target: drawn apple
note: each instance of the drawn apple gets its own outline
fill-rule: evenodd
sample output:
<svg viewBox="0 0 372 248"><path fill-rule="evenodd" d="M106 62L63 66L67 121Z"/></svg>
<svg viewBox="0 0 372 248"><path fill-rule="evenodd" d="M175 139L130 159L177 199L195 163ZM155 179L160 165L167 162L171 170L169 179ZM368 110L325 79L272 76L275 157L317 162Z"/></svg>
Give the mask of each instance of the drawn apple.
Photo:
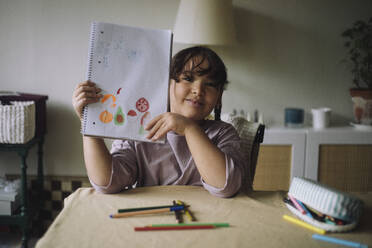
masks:
<svg viewBox="0 0 372 248"><path fill-rule="evenodd" d="M143 97L139 99L138 99L136 103L136 109L140 112L146 112L149 108L149 102Z"/></svg>

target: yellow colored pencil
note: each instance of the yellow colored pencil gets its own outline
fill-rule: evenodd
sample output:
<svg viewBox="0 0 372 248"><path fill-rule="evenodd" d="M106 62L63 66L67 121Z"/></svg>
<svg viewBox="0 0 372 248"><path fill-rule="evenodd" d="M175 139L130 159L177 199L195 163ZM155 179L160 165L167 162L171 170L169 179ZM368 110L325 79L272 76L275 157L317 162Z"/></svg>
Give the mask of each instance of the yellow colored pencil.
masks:
<svg viewBox="0 0 372 248"><path fill-rule="evenodd" d="M189 207L185 207L184 212L186 216L187 216L190 221L196 221L196 219L188 208ZM182 205L186 204L185 203L179 200L175 201L178 203L176 204Z"/></svg>
<svg viewBox="0 0 372 248"><path fill-rule="evenodd" d="M195 217L192 215L191 214L189 210L185 210L185 213L189 220L192 221L196 221Z"/></svg>
<svg viewBox="0 0 372 248"><path fill-rule="evenodd" d="M304 222L300 220L287 215L283 215L283 219L285 219L285 220L298 225L308 229L315 232L319 234L323 234L323 235L327 232L324 229L318 228Z"/></svg>

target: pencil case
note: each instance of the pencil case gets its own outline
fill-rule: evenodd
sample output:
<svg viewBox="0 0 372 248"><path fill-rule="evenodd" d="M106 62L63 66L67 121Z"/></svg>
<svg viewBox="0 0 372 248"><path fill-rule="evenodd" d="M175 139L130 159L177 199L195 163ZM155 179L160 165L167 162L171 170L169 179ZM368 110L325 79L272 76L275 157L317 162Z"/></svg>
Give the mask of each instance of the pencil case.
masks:
<svg viewBox="0 0 372 248"><path fill-rule="evenodd" d="M312 180L303 178L296 177L292 180L288 194L298 202L299 201L305 209L307 213L303 214L291 201L287 201L286 204L287 208L296 216L306 222L314 226L325 230L329 232L343 232L350 231L356 227L363 210L363 202L356 197L346 193L337 190Z"/></svg>

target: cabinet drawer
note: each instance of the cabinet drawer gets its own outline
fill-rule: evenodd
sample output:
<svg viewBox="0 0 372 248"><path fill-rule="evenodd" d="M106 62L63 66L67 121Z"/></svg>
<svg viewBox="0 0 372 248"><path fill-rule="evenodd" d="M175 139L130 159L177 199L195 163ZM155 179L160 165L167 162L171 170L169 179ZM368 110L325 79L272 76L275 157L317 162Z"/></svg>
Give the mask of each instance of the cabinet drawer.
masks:
<svg viewBox="0 0 372 248"><path fill-rule="evenodd" d="M319 150L319 156L318 177L319 181L340 190L351 192L365 192L372 191L372 145L320 145Z"/></svg>
<svg viewBox="0 0 372 248"><path fill-rule="evenodd" d="M291 162L292 152L292 146L288 145L261 145L258 158L255 176L254 178L253 187L254 190L288 190L290 182L290 175L292 160Z"/></svg>

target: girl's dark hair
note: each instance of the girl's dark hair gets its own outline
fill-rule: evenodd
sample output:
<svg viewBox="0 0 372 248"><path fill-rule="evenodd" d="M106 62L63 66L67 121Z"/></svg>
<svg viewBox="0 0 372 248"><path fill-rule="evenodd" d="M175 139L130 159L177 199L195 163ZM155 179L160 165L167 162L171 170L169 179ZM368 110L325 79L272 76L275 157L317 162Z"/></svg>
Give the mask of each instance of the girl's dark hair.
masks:
<svg viewBox="0 0 372 248"><path fill-rule="evenodd" d="M219 56L212 50L206 47L200 46L196 46L181 50L177 54L173 56L171 63L170 70L170 78L178 82L180 77L184 70L187 63L191 60L193 61L191 71L196 73L200 76L204 75L208 75L208 78L212 80L219 85L221 90L224 90L225 86L228 82L226 68L223 62ZM205 68L201 68L200 65L206 60L209 67Z"/></svg>

